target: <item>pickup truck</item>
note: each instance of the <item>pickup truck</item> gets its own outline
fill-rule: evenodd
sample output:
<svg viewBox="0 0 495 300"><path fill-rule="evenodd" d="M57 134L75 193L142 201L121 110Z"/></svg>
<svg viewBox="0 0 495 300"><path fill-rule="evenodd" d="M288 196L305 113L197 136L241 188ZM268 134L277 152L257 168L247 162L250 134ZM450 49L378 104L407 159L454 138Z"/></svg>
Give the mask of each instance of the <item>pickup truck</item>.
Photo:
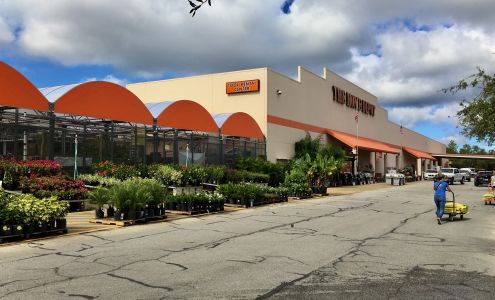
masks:
<svg viewBox="0 0 495 300"><path fill-rule="evenodd" d="M427 169L424 173L424 180L434 180L437 176L438 172L434 169Z"/></svg>
<svg viewBox="0 0 495 300"><path fill-rule="evenodd" d="M445 178L452 186L454 183L455 182L459 182L462 184L464 184L465 179L466 180L465 176L467 176L465 174L460 172L458 168L441 168L441 173L447 178Z"/></svg>

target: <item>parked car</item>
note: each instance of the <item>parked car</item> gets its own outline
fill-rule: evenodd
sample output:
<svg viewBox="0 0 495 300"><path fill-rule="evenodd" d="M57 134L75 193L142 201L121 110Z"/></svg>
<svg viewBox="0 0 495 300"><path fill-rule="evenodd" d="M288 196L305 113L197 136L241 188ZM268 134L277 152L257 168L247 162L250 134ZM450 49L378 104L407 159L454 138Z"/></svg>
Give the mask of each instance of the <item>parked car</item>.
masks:
<svg viewBox="0 0 495 300"><path fill-rule="evenodd" d="M476 176L474 180L474 185L477 186L486 185L484 184L489 185L491 181L492 171L479 171Z"/></svg>
<svg viewBox="0 0 495 300"><path fill-rule="evenodd" d="M459 168L460 172L467 173L469 173L471 178L475 178L477 174L477 173L475 168Z"/></svg>
<svg viewBox="0 0 495 300"><path fill-rule="evenodd" d="M437 170L433 169L427 169L424 173L423 177L425 181L426 180L434 180L436 177L438 173Z"/></svg>
<svg viewBox="0 0 495 300"><path fill-rule="evenodd" d="M465 180L470 182L471 180L471 175L472 177L470 169L466 168L462 168L458 170L460 171L459 172L463 174L464 174L465 178Z"/></svg>
<svg viewBox="0 0 495 300"><path fill-rule="evenodd" d="M458 182L464 185L465 177L464 173L461 173L458 168L441 168L441 173L445 175L447 181L452 185L456 182Z"/></svg>

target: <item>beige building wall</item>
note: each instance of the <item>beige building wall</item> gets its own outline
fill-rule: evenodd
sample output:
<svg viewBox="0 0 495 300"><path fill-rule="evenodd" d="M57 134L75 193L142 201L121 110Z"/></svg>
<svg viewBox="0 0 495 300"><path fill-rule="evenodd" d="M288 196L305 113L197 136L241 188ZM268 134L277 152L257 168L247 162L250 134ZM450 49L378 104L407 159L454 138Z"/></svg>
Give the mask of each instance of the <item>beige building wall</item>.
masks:
<svg viewBox="0 0 495 300"><path fill-rule="evenodd" d="M216 114L222 113L245 112L252 116L258 123L266 137L267 127L266 117L267 69L265 68L256 69L189 77L157 81L130 84L126 87L141 99L144 103L153 103L165 101L191 100L200 104L211 113ZM226 94L226 82L249 80L252 79L260 79L260 91L256 92L237 94Z"/></svg>
<svg viewBox="0 0 495 300"><path fill-rule="evenodd" d="M430 153L445 153L445 145L407 129L403 128L403 134L400 133L400 126L389 121L387 111L379 106L375 96L327 69L323 69L323 77L319 76L299 66L297 81L269 69L268 74L268 115L282 118L306 124L343 132L354 135L359 131L359 136L381 141L398 147L403 146ZM284 157L293 153L293 149L283 149L282 143L274 143L270 140L272 135L285 137L284 143L291 144L300 139L300 134L286 126L285 132L279 125L268 126L267 139L267 155L270 160L274 160L279 157ZM358 130L354 120L355 110L339 103L333 101L332 86L335 86L368 102L375 105L375 113L373 117L360 112L359 117ZM402 160L394 155L388 155L386 167L396 167L396 161ZM278 95L277 90L283 92Z"/></svg>
<svg viewBox="0 0 495 300"><path fill-rule="evenodd" d="M126 87L146 103L187 99L199 103L211 113L246 112L258 122L267 139L267 156L269 160L290 159L294 154L294 143L305 136L304 130L268 123L267 116L274 116L297 122L356 135L355 110L333 101L332 86L335 86L368 102L375 105L375 114L372 116L360 113L359 118L359 136L381 141L399 147L403 146L430 153L445 153L445 145L410 130L403 128L404 135L400 133L400 126L389 121L387 111L379 106L377 97L365 90L325 68L322 76L317 75L299 66L298 78L294 79L266 68L239 71L141 83L130 84ZM260 79L260 92L234 94L226 94L226 82L250 80L251 79ZM377 164L376 171L389 167L400 167L404 165L402 155L382 155L373 162L369 154L365 161ZM312 136L318 136L317 132L311 132ZM325 136L323 141L329 140Z"/></svg>

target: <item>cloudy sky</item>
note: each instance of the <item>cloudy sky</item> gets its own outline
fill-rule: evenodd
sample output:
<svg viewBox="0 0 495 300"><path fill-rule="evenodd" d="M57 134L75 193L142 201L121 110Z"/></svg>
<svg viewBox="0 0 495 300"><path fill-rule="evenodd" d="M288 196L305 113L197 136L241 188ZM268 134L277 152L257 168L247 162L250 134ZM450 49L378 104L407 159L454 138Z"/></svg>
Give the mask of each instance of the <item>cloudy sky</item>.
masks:
<svg viewBox="0 0 495 300"><path fill-rule="evenodd" d="M401 0L300 0L290 1L276 0L212 0L212 7L202 7L194 18L188 14L190 7L186 0L0 0L0 58L22 72L39 87L51 86L98 79L122 83L268 66L290 76L295 76L297 66L301 65L320 75L323 67L327 67L375 94L389 111L390 120L444 142L453 139L460 143L475 143L460 135L455 117L459 101L467 95L443 95L442 89L475 72L477 65L492 73L495 71L495 28L493 24L494 0Z"/></svg>

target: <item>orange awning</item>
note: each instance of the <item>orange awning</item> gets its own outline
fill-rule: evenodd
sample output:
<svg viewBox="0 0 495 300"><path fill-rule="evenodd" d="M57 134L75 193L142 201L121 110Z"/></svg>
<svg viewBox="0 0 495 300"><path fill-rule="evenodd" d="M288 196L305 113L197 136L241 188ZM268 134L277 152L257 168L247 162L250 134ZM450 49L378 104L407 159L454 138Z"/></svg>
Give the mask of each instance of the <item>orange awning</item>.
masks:
<svg viewBox="0 0 495 300"><path fill-rule="evenodd" d="M437 160L434 157L429 154L425 152L408 148L404 147L403 146L403 150L404 150L417 158L421 158L433 160Z"/></svg>
<svg viewBox="0 0 495 300"><path fill-rule="evenodd" d="M354 135L344 133L331 130L327 130L326 133L335 138L350 147L355 148L357 144L359 149L364 149L376 152L383 152L388 153L399 154L400 150L387 145L387 144L374 140L360 137L358 138Z"/></svg>
<svg viewBox="0 0 495 300"><path fill-rule="evenodd" d="M33 84L25 77L20 73L5 63L0 61L0 106L6 106L18 108L22 108L43 111L49 111L49 102Z"/></svg>

